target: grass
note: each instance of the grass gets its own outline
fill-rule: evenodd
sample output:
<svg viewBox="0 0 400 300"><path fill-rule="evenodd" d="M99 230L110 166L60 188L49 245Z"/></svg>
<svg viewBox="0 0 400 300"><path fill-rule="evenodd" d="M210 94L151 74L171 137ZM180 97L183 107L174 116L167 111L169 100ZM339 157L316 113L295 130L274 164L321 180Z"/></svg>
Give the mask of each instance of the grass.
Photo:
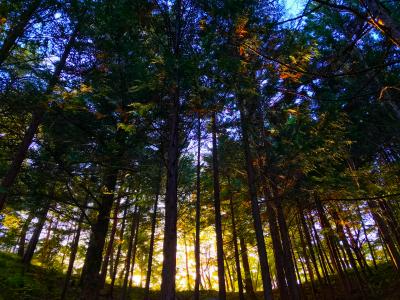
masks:
<svg viewBox="0 0 400 300"><path fill-rule="evenodd" d="M0 252L0 300L54 300L59 299L64 282L64 274L58 270L46 268L40 266L32 265L29 270L24 272L23 267L18 256L11 254ZM318 287L318 293L316 299L338 300L347 299L362 299L395 300L400 299L400 284L399 275L395 273L390 265L382 264L367 277L367 287L363 295L357 291L351 294L341 292L340 284L337 282L338 278L332 277L331 279L334 284L334 292L330 289L323 287ZM139 300L143 299L143 289L135 287L130 292L131 300ZM193 292L189 291L182 291L177 293L177 299L182 300L187 300L192 299ZM215 291L202 291L201 299L217 299L218 293ZM78 299L79 290L76 287L69 290L67 299L73 300ZM312 299L310 285L303 285L303 298ZM237 293L228 293L227 299L232 300L239 299ZM159 291L152 291L150 297L154 300L159 299ZM115 289L116 294L114 299L118 299L119 290L117 286ZM258 292L258 299L262 299L262 294ZM278 291L274 291L274 295L278 296ZM104 288L107 292L108 287Z"/></svg>

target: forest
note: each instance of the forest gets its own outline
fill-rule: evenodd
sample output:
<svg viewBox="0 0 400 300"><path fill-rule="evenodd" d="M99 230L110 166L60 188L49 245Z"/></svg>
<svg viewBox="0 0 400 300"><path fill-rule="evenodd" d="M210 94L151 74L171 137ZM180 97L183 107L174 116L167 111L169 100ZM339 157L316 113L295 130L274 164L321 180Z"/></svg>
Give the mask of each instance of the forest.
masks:
<svg viewBox="0 0 400 300"><path fill-rule="evenodd" d="M37 299L202 300L400 299L400 1L394 0L0 0L0 300Z"/></svg>

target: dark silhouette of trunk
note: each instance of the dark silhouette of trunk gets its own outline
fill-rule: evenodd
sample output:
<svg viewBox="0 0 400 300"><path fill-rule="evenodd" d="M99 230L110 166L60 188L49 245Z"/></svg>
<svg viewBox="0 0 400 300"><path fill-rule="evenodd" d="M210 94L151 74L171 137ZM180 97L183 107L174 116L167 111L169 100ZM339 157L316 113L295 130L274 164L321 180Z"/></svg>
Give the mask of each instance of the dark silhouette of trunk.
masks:
<svg viewBox="0 0 400 300"><path fill-rule="evenodd" d="M16 254L22 258L23 258L25 250L26 235L28 231L30 223L34 217L34 214L32 213L31 212L28 216L28 217L24 223L23 227L22 227L18 245L18 253Z"/></svg>
<svg viewBox="0 0 400 300"><path fill-rule="evenodd" d="M374 249L368 237L368 234L365 225L360 209L359 205L357 208L357 212L360 219L361 224L364 235L365 240L367 243L368 247L373 263L375 269L377 269L377 264L375 256Z"/></svg>
<svg viewBox="0 0 400 300"><path fill-rule="evenodd" d="M223 249L222 226L221 218L220 195L219 170L218 152L217 143L217 125L216 114L214 111L211 119L212 133L212 144L213 176L214 199L215 219L215 229L216 233L217 253L218 276L219 292L219 300L226 300L225 276L224 265L224 253Z"/></svg>
<svg viewBox="0 0 400 300"><path fill-rule="evenodd" d="M71 251L68 266L67 272L66 272L64 284L63 289L61 295L61 300L63 300L66 298L67 292L72 274L75 260L78 249L80 236L82 228L82 223L84 219L85 215L85 211L82 211L77 224L76 233L72 242L70 250Z"/></svg>
<svg viewBox="0 0 400 300"><path fill-rule="evenodd" d="M392 42L394 44L398 47L400 47L400 24L392 17L390 13L379 1L375 0L366 0L365 3L367 6L367 10L370 17L371 17L370 22L376 28L380 31L384 33Z"/></svg>
<svg viewBox="0 0 400 300"><path fill-rule="evenodd" d="M241 100L239 100L240 117L242 134L242 143L244 150L248 183L249 192L251 203L253 224L256 236L258 254L261 267L261 271L263 287L264 300L273 299L271 279L267 255L262 224L260 214L260 210L257 197L256 186L256 177L252 162L252 158L250 150L250 143L248 123L247 117Z"/></svg>
<svg viewBox="0 0 400 300"><path fill-rule="evenodd" d="M144 294L144 300L149 300L149 293L151 277L152 267L153 258L154 246L154 241L156 225L157 217L157 213L158 201L160 190L160 182L158 182L158 185L156 195L151 222L151 233L149 249L148 261L146 279ZM161 176L160 175L159 181L161 180Z"/></svg>
<svg viewBox="0 0 400 300"><path fill-rule="evenodd" d="M201 188L200 183L201 185L200 179L201 180L200 176L201 168L200 162L201 152L201 120L198 114L197 127L197 155L196 178L196 214L195 218L196 222L195 227L196 227L195 236L195 252L196 274L194 292L194 300L200 300L200 294L199 289L201 280L200 275L200 225L201 203Z"/></svg>
<svg viewBox="0 0 400 300"><path fill-rule="evenodd" d="M273 204L268 200L266 201L267 211L267 216L270 230L271 240L272 238L273 251L275 260L276 276L278 287L281 299L289 299L288 289L285 276L283 259L284 258L277 220L276 213L274 209Z"/></svg>
<svg viewBox="0 0 400 300"><path fill-rule="evenodd" d="M352 291L348 281L344 270L341 264L340 255L336 244L335 237L334 233L328 220L326 216L321 202L318 196L315 196L315 202L316 206L322 229L323 234L327 243L329 253L331 257L331 261L340 279L342 284L345 291Z"/></svg>
<svg viewBox="0 0 400 300"><path fill-rule="evenodd" d="M232 274L230 269L228 260L225 253L224 254L225 269L227 274L225 274L225 280L227 291L233 291L234 293L235 289L233 283L233 281Z"/></svg>
<svg viewBox="0 0 400 300"><path fill-rule="evenodd" d="M175 94L172 96L174 99L169 112L169 131L167 157L167 172L166 185L165 208L165 219L163 251L163 264L161 290L161 300L170 300L175 298L175 286L176 264L177 230L177 187L178 171L179 149L179 92L175 90Z"/></svg>
<svg viewBox="0 0 400 300"><path fill-rule="evenodd" d="M17 39L21 37L24 33L26 27L31 20L33 16L40 6L42 1L43 0L34 0L29 3L27 7L21 14L19 18L16 23L11 25L11 27L7 33L5 38L0 49L0 67L10 54L11 50L16 45Z"/></svg>
<svg viewBox="0 0 400 300"><path fill-rule="evenodd" d="M44 117L45 111L45 104L43 104L33 112L31 121L27 130L21 142L18 146L16 153L12 160L11 164L5 174L1 182L0 191L0 213L3 209L6 201L8 191L14 183L21 168L22 164L26 157L28 150L39 127ZM48 101L47 97L51 94L54 88L59 81L60 75L66 64L67 59L75 42L75 39L78 33L78 25L76 27L69 39L69 40L50 80L46 91L44 97Z"/></svg>
<svg viewBox="0 0 400 300"><path fill-rule="evenodd" d="M107 274L107 269L109 265L109 261L114 248L114 244L115 236L117 228L118 220L118 216L120 204L120 195L118 195L118 198L115 204L115 206L113 212L113 222L110 234L109 241L107 245L100 273L100 289L104 288L105 281Z"/></svg>
<svg viewBox="0 0 400 300"><path fill-rule="evenodd" d="M244 272L244 285L246 292L247 296L251 299L257 299L256 295L254 291L253 285L251 277L250 267L249 264L247 247L246 243L243 237L240 237L239 239L241 251L242 261Z"/></svg>
<svg viewBox="0 0 400 300"><path fill-rule="evenodd" d="M298 223L298 229L302 251L302 255L305 260L306 265L307 269L307 272L310 278L311 288L313 299L316 299L316 290L314 272L310 259L311 256L314 256L314 261L315 259L314 253L311 254L312 250L312 246L313 245L309 246L310 250L308 253L307 248L307 246L305 240L305 236L303 232L302 226L302 222L300 220ZM315 262L314 266L317 270L318 267L316 261ZM320 279L318 277L318 281L320 285L322 283ZM306 275L306 271L303 265L303 270ZM306 280L307 282L307 277Z"/></svg>
<svg viewBox="0 0 400 300"><path fill-rule="evenodd" d="M139 227L139 222L140 214L138 210L138 206L136 206L135 211L133 215L133 219L131 224L130 235L128 245L128 250L126 259L125 264L125 268L124 279L122 288L121 293L121 300L126 300L127 298L128 286L128 282L131 264L135 257L134 252L135 252L134 247L135 249L137 245L136 240L137 234Z"/></svg>
<svg viewBox="0 0 400 300"><path fill-rule="evenodd" d="M38 214L38 221L36 225L33 233L26 250L23 256L22 261L24 265L25 268L28 268L30 264L39 239L41 233L45 223L46 222L47 214L50 208L50 202L48 201L40 211Z"/></svg>
<svg viewBox="0 0 400 300"><path fill-rule="evenodd" d="M235 216L232 195L230 195L229 202L231 214L232 232L232 236L234 248L234 253L236 269L237 278L239 293L239 298L240 300L244 300L243 283L241 273L239 254L239 251L237 241L236 221ZM228 186L230 186L230 181L228 177Z"/></svg>
<svg viewBox="0 0 400 300"><path fill-rule="evenodd" d="M106 190L101 195L101 199L99 203L99 209L96 221L91 227L91 231L88 248L86 253L85 262L85 267L82 273L82 290L80 296L82 300L93 300L97 299L100 291L100 277L99 272L101 267L103 251L107 234L110 218L114 197L114 192L117 179L117 171L112 169L105 177L103 186Z"/></svg>
<svg viewBox="0 0 400 300"><path fill-rule="evenodd" d="M282 242L282 246L283 254L285 259L283 260L290 298L294 300L296 299L300 299L300 296L296 278L295 270L295 266L293 261L293 257L290 250L292 248L291 245L289 234L284 214L282 205L280 199L276 199L275 204L277 211L277 216L280 232Z"/></svg>
<svg viewBox="0 0 400 300"><path fill-rule="evenodd" d="M127 203L124 203L125 207L124 209L121 227L119 235L119 242L117 252L115 259L113 268L112 273L110 287L110 292L109 292L111 296L113 295L113 291L115 283L120 258L122 247L122 243L126 224L126 219L128 208L128 207Z"/></svg>
<svg viewBox="0 0 400 300"><path fill-rule="evenodd" d="M399 271L400 269L400 255L398 251L394 241L390 233L390 231L385 221L382 217L377 211L379 209L378 205L375 201L371 200L367 202L374 220L378 227L381 235L382 239L387 247L388 252L392 262L397 271Z"/></svg>

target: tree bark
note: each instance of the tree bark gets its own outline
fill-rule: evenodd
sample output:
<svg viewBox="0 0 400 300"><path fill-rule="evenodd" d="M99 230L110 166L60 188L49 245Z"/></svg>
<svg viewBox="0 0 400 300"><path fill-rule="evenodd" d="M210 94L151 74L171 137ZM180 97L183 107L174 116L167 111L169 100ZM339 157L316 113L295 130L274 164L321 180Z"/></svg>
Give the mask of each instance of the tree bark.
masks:
<svg viewBox="0 0 400 300"><path fill-rule="evenodd" d="M32 119L28 128L21 142L18 146L18 148L9 168L6 172L1 182L0 189L0 213L3 209L6 201L8 191L14 183L21 168L22 164L26 157L28 150L39 127L43 120L46 109L45 110L46 103L41 103L42 106L33 112ZM69 39L62 55L48 84L44 97L45 98L50 95L59 81L60 75L66 64L67 59L75 42L76 37L78 33L78 24Z"/></svg>
<svg viewBox="0 0 400 300"><path fill-rule="evenodd" d="M239 293L239 298L240 300L244 300L243 285L243 283L241 273L239 254L239 251L237 241L236 221L235 216L232 195L230 195L229 201L231 214L232 232L232 236L234 247L234 251L236 270L237 278ZM228 185L230 185L230 182L228 177Z"/></svg>
<svg viewBox="0 0 400 300"><path fill-rule="evenodd" d="M194 292L194 300L200 300L200 294L199 289L201 280L200 275L200 225L201 203L201 180L200 176L201 168L200 162L201 154L201 122L200 115L198 115L197 126L197 155L196 178L196 200L195 233L195 252L196 274Z"/></svg>
<svg viewBox="0 0 400 300"><path fill-rule="evenodd" d="M78 249L80 236L82 228L82 223L84 219L85 215L85 212L83 211L80 216L78 222L75 236L72 242L71 247L71 252L69 260L67 272L66 272L64 284L61 296L61 300L63 300L66 298L67 292L72 274L75 260Z"/></svg>
<svg viewBox="0 0 400 300"><path fill-rule="evenodd" d="M33 213L29 213L28 217L24 223L23 227L22 227L18 245L18 257L19 255L22 259L23 258L25 250L26 237L27 231L28 233L29 226L34 216L34 214Z"/></svg>
<svg viewBox="0 0 400 300"><path fill-rule="evenodd" d="M241 123L242 137L242 145L244 149L249 192L251 203L253 221L256 237L259 260L260 261L263 286L263 294L265 300L273 299L271 279L267 255L262 224L260 214L260 210L258 202L255 182L256 180L255 172L253 167L249 144L250 142L248 131L249 131L247 117L241 100L239 100L240 119Z"/></svg>
<svg viewBox="0 0 400 300"><path fill-rule="evenodd" d="M243 237L240 237L239 239L241 251L242 261L244 272L245 277L244 281L244 285L246 292L247 296L251 299L257 299L253 286L248 258L248 254L247 247L246 243Z"/></svg>
<svg viewBox="0 0 400 300"><path fill-rule="evenodd" d="M130 236L128 246L128 250L126 259L125 264L125 272L123 284L121 294L121 300L127 300L128 282L131 264L133 259L136 257L131 254L136 251L132 250L137 246L136 240L137 234L139 227L139 222L140 214L138 210L138 206L136 206L135 211L133 215L133 219L131 225Z"/></svg>
<svg viewBox="0 0 400 300"><path fill-rule="evenodd" d="M211 119L212 131L212 142L213 176L214 199L215 219L215 229L216 233L217 253L218 276L219 294L219 300L225 300L226 298L225 278L224 263L223 239L222 234L221 210L220 203L220 194L219 171L218 151L217 144L217 125L216 114L214 111Z"/></svg>
<svg viewBox="0 0 400 300"><path fill-rule="evenodd" d="M18 38L19 38L23 35L26 28L32 17L41 5L42 0L33 0L22 13L19 19L16 23L12 25L6 36L0 49L0 67L8 57L12 49L15 45Z"/></svg>
<svg viewBox="0 0 400 300"><path fill-rule="evenodd" d="M82 273L82 289L80 299L85 300L95 300L98 298L100 290L100 279L99 272L101 267L103 251L104 247L109 224L110 216L114 198L114 192L117 179L117 171L113 169L110 173L105 175L103 188L106 190L102 192L101 199L99 206L99 210L96 221L91 227L91 231L88 249L87 250L85 260L85 267Z"/></svg>
<svg viewBox="0 0 400 300"><path fill-rule="evenodd" d="M120 198L119 195L115 205L113 213L113 222L110 234L109 242L108 242L101 268L100 275L100 288L101 290L104 286L107 274L107 269L109 265L109 261L114 248L114 243L118 220L118 216L120 204Z"/></svg>
<svg viewBox="0 0 400 300"><path fill-rule="evenodd" d="M149 300L149 295L151 276L152 268L153 256L154 248L155 228L156 230L157 213L158 201L160 189L160 183L158 183L158 185L153 211L151 222L151 233L149 249L148 261L146 279L144 294L144 300ZM160 179L161 181L161 177L160 175Z"/></svg>
<svg viewBox="0 0 400 300"><path fill-rule="evenodd" d="M50 208L50 202L48 201L38 214L38 221L36 225L33 233L23 257L22 261L26 269L27 268L28 268L30 264L32 259L41 233L45 223L46 222L47 214Z"/></svg>

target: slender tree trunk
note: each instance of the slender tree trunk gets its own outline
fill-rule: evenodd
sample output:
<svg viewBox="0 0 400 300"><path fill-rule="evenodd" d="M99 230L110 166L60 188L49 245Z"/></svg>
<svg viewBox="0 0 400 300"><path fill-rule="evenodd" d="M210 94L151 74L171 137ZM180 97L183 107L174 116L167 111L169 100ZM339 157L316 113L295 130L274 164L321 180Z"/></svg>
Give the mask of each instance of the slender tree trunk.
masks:
<svg viewBox="0 0 400 300"><path fill-rule="evenodd" d="M14 24L12 24L10 30L8 31L0 49L0 67L10 54L11 50L15 46L17 39L21 37L24 33L26 27L41 4L42 0L34 0L29 3L27 7L20 16L18 21Z"/></svg>
<svg viewBox="0 0 400 300"><path fill-rule="evenodd" d="M144 294L144 300L149 300L149 293L151 277L154 246L155 233L157 217L157 213L158 201L160 189L160 183L158 183L158 185L153 211L151 222L151 233L149 249L148 262L147 270L145 287ZM160 175L160 179L161 181L161 177Z"/></svg>
<svg viewBox="0 0 400 300"><path fill-rule="evenodd" d="M120 204L120 199L119 194L117 201L116 201L113 213L113 222L110 234L109 242L108 242L101 268L100 275L100 289L104 288L104 286L107 274L107 269L109 265L110 256L114 249L114 244L115 236L117 228L118 220L118 216Z"/></svg>
<svg viewBox="0 0 400 300"><path fill-rule="evenodd" d="M26 157L28 150L39 127L42 122L46 110L45 107L46 103L43 103L37 110L33 112L30 124L20 144L19 145L15 155L12 160L11 164L1 182L0 189L0 213L3 209L6 201L8 190L12 187L21 168L22 164ZM69 40L50 80L44 96L47 102L47 96L49 96L59 81L61 73L65 66L68 57L74 44L78 31L78 27L77 25L69 39Z"/></svg>
<svg viewBox="0 0 400 300"><path fill-rule="evenodd" d="M218 273L219 295L219 300L225 300L226 298L225 278L224 263L224 254L223 247L222 228L221 215L220 194L219 171L218 151L217 144L217 125L216 114L214 111L211 119L212 131L212 142L213 148L212 147L213 166L213 177L214 197L215 219L216 240L217 246L217 255Z"/></svg>
<svg viewBox="0 0 400 300"><path fill-rule="evenodd" d="M47 214L50 208L50 201L48 201L38 214L38 221L36 225L33 233L26 250L23 257L22 261L26 269L27 268L28 268L30 264L32 259L41 233L45 223L46 222Z"/></svg>
<svg viewBox="0 0 400 300"><path fill-rule="evenodd" d="M34 214L33 213L29 213L28 217L24 223L23 227L22 227L20 236L19 240L18 249L18 257L19 255L22 259L23 258L25 249L26 235L28 231L29 227L30 224L34 216Z"/></svg>
<svg viewBox="0 0 400 300"><path fill-rule="evenodd" d="M364 221L360 210L360 208L358 205L357 210L360 220L361 224L364 235L364 237L367 243L373 263L375 269L377 269L377 265L375 255L374 250L368 237L368 235Z"/></svg>
<svg viewBox="0 0 400 300"><path fill-rule="evenodd" d="M244 300L243 285L243 283L241 273L239 254L239 251L237 241L236 221L235 216L233 202L232 195L230 195L229 201L231 214L232 232L232 236L234 247L234 251L236 270L237 278L239 293L239 298L240 300ZM230 187L230 181L228 177L228 184Z"/></svg>
<svg viewBox="0 0 400 300"><path fill-rule="evenodd" d="M122 247L122 241L123 241L127 215L128 207L127 203L124 203L125 207L124 209L121 227L119 235L119 240L117 252L114 264L114 269L113 267L112 273L110 287L110 292L109 292L112 298L117 272L118 270L119 263Z"/></svg>
<svg viewBox="0 0 400 300"><path fill-rule="evenodd" d="M139 216L138 207L136 206L131 225L130 236L128 246L128 250L125 265L125 272L123 284L121 294L121 300L126 300L127 298L128 286L128 282L131 264L134 256L132 256L133 250L137 246L136 239L136 235L138 231L139 227Z"/></svg>
<svg viewBox="0 0 400 300"><path fill-rule="evenodd" d="M389 229L386 224L385 220L381 217L377 211L378 210L378 206L376 202L371 200L367 202L374 220L378 227L381 234L381 236L384 242L387 246L392 262L396 270L399 271L400 269L400 255L395 244L391 235Z"/></svg>
<svg viewBox="0 0 400 300"><path fill-rule="evenodd" d="M195 252L196 274L194 292L194 300L200 300L200 294L199 289L201 280L200 275L200 225L201 203L201 186L200 177L201 167L200 163L201 153L201 120L199 114L197 122L197 155L196 178L196 214L195 219L196 224L195 225L196 229L195 236Z"/></svg>
<svg viewBox="0 0 400 300"><path fill-rule="evenodd" d="M250 142L248 130L249 130L247 117L244 111L243 103L239 101L240 114L242 134L242 143L244 150L249 191L251 203L253 220L256 237L259 260L260 261L263 286L263 291L264 299L267 300L273 299L271 279L267 255L262 224L260 214L260 210L258 202L255 182L256 180L255 172L253 167L250 149Z"/></svg>
<svg viewBox="0 0 400 300"><path fill-rule="evenodd" d="M105 176L104 183L105 192L102 193L99 205L99 210L96 221L91 227L91 233L85 259L85 265L84 272L82 272L82 290L80 296L82 300L95 300L98 298L100 290L100 277L99 272L101 267L103 251L104 247L109 224L110 215L112 208L114 197L114 192L117 179L117 171L115 169Z"/></svg>
<svg viewBox="0 0 400 300"><path fill-rule="evenodd" d="M277 221L276 213L272 203L268 199L266 203L267 209L267 215L272 243L275 262L276 275L277 283L281 299L289 299L288 287L286 282L284 266L284 257L282 248L281 239L278 226ZM267 194L267 192L264 193Z"/></svg>
<svg viewBox="0 0 400 300"><path fill-rule="evenodd" d="M257 299L256 295L254 291L253 285L251 277L250 267L249 264L247 247L246 243L243 237L239 237L241 251L242 261L244 272L244 285L246 292L247 296L251 299Z"/></svg>
<svg viewBox="0 0 400 300"><path fill-rule="evenodd" d="M381 1L373 0L366 0L360 2L367 4L368 13L371 18L370 24L372 23L374 27L383 32L392 42L394 44L398 47L400 47L400 24L396 22L396 20L391 16L389 11L379 2Z"/></svg>
<svg viewBox="0 0 400 300"><path fill-rule="evenodd" d="M175 90L173 97L174 98L169 113L169 139L167 154L167 171L165 205L165 223L164 232L163 255L162 284L161 282L161 300L168 300L175 299L175 286L176 264L177 232L177 190L179 150L179 91Z"/></svg>
<svg viewBox="0 0 400 300"><path fill-rule="evenodd" d="M83 211L80 216L78 222L75 236L72 242L70 250L71 251L68 266L67 272L66 272L64 284L61 296L61 300L65 300L67 292L72 274L75 260L78 249L80 236L82 228L82 223L84 219L85 215L85 212Z"/></svg>
<svg viewBox="0 0 400 300"><path fill-rule="evenodd" d="M322 204L319 198L316 195L315 202L317 210L323 231L324 236L326 241L333 265L342 283L343 287L345 291L350 291L351 289L344 270L341 265L340 258L340 254L336 246L334 233L325 214Z"/></svg>

